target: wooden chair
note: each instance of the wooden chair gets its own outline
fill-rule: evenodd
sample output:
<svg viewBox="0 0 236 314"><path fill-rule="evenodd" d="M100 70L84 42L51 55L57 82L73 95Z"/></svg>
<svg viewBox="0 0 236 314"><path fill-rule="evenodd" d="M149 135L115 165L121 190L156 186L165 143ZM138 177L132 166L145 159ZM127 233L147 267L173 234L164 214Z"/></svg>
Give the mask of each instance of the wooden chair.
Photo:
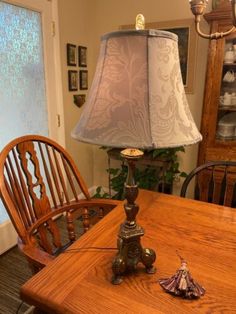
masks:
<svg viewBox="0 0 236 314"><path fill-rule="evenodd" d="M194 169L186 178L182 186L180 195L185 198L188 187L191 181L195 178L195 182L194 197L195 199L211 203L232 207L236 207L236 161L212 161L202 165Z"/></svg>
<svg viewBox="0 0 236 314"><path fill-rule="evenodd" d="M10 218L18 234L18 245L20 249L26 256L34 271L38 271L65 249L76 239L75 223L80 224L84 232L88 230L90 226L90 211L93 215L92 219L94 223L121 202L107 199L92 199L84 182L75 164L70 156L62 147L52 140L42 136L28 135L16 139L12 141L4 148L0 154L0 187L1 197ZM68 235L68 239L63 243L60 229L57 224L61 222L64 218ZM82 199L78 197L82 194Z"/></svg>

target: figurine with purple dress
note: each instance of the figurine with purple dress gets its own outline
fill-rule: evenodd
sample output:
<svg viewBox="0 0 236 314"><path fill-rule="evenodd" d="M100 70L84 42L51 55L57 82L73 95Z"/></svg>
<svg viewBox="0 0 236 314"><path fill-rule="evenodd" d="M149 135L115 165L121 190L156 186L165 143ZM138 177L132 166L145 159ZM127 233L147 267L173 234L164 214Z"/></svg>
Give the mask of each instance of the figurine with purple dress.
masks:
<svg viewBox="0 0 236 314"><path fill-rule="evenodd" d="M192 278L187 266L187 262L180 256L179 255L181 262L181 266L173 276L169 278L159 279L159 283L161 286L165 291L174 295L189 299L195 299L200 297L204 295L205 291L205 289L201 286Z"/></svg>

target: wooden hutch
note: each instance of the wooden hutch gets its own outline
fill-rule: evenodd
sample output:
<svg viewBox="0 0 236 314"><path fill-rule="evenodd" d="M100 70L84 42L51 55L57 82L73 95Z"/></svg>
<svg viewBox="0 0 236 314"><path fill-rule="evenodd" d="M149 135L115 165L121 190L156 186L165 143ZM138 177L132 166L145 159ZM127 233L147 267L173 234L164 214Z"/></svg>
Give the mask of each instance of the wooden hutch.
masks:
<svg viewBox="0 0 236 314"><path fill-rule="evenodd" d="M201 127L201 132L204 140L200 143L198 159L198 165L202 164L208 161L223 160L236 160L236 31L226 37L216 40L209 40L208 60L206 78ZM203 16L209 24L211 33L227 31L232 27L231 6L229 1L225 1L216 9L209 13ZM235 56L233 60L228 57L233 55L228 51L234 51Z"/></svg>

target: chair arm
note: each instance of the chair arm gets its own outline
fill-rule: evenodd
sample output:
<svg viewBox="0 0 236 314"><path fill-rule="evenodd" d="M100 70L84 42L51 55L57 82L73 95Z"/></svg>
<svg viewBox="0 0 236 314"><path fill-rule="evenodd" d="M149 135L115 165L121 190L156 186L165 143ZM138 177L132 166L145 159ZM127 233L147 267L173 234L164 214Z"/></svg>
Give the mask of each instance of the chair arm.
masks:
<svg viewBox="0 0 236 314"><path fill-rule="evenodd" d="M40 269L44 267L55 258L55 257L51 255L44 251L43 251L39 248L29 244L24 245L20 239L18 239L18 246L19 248L26 257L29 262L37 269Z"/></svg>

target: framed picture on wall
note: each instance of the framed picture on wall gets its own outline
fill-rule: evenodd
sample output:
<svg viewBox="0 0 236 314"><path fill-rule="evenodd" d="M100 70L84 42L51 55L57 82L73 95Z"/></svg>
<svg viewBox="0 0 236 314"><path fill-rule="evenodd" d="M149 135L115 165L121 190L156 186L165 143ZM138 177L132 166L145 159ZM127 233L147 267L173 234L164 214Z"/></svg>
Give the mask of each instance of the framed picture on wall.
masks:
<svg viewBox="0 0 236 314"><path fill-rule="evenodd" d="M78 49L78 62L80 67L86 67L87 65L87 47L81 46L79 46Z"/></svg>
<svg viewBox="0 0 236 314"><path fill-rule="evenodd" d="M69 70L68 73L68 85L69 91L77 91L78 89L78 72L73 70Z"/></svg>
<svg viewBox="0 0 236 314"><path fill-rule="evenodd" d="M79 79L80 85L80 89L83 90L87 90L88 88L88 71L86 70L80 70L80 81Z"/></svg>
<svg viewBox="0 0 236 314"><path fill-rule="evenodd" d="M67 65L70 66L75 66L77 65L76 61L77 57L76 56L76 45L70 44L68 42L67 47Z"/></svg>

